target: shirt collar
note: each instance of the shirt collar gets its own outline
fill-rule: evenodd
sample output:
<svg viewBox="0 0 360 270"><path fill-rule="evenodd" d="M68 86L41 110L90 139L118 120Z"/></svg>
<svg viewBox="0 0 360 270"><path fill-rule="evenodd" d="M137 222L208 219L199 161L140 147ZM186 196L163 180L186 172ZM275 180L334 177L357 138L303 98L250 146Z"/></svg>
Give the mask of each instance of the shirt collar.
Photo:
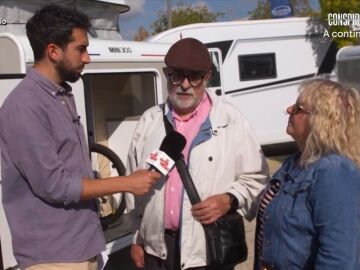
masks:
<svg viewBox="0 0 360 270"><path fill-rule="evenodd" d="M35 68L31 67L30 66L27 70L26 76L32 79L38 84L39 84L42 89L52 96L55 97L59 95L67 95L72 96L72 88L68 83L64 82L60 85L53 82L48 79L40 73Z"/></svg>

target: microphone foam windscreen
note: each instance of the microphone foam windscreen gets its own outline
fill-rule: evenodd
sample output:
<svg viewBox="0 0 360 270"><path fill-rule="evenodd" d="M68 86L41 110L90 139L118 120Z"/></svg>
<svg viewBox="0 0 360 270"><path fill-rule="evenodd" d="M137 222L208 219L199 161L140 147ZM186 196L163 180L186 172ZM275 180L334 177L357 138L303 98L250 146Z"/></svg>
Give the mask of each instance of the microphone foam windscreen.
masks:
<svg viewBox="0 0 360 270"><path fill-rule="evenodd" d="M178 132L174 130L172 130L167 133L160 146L160 151L162 151L166 153L169 157L175 161L181 160L182 156L181 152L182 152L186 144L186 140L184 136Z"/></svg>

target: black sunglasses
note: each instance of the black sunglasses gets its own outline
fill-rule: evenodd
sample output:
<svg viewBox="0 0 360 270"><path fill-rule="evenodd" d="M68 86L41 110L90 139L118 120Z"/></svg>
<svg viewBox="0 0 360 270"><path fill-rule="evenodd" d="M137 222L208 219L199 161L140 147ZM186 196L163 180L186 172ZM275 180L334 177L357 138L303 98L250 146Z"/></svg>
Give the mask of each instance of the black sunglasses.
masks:
<svg viewBox="0 0 360 270"><path fill-rule="evenodd" d="M198 87L202 82L204 78L206 73L198 72L188 73L184 73L180 71L168 69L169 68L164 68L163 70L165 74L172 84L178 86L182 84L182 83L185 79L186 78L192 87Z"/></svg>

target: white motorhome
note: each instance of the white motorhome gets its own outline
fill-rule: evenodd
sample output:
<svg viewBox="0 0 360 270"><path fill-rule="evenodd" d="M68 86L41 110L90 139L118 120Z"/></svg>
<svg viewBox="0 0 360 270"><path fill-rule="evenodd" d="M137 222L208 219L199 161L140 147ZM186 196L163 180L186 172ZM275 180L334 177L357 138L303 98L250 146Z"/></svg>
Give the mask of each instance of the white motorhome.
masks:
<svg viewBox="0 0 360 270"><path fill-rule="evenodd" d="M323 36L323 27L315 20L308 18L288 18L283 19L206 23L192 24L171 29L150 37L148 41L159 43L166 42L174 42L182 38L191 37L197 38L206 44L211 53L214 64L213 71L217 71L210 85L212 90L232 103L242 111L252 124L263 148L265 154L284 153L294 151L292 140L285 132L287 121L284 111L297 97L299 83L303 80L322 73L330 73L335 63L336 50L329 39Z"/></svg>

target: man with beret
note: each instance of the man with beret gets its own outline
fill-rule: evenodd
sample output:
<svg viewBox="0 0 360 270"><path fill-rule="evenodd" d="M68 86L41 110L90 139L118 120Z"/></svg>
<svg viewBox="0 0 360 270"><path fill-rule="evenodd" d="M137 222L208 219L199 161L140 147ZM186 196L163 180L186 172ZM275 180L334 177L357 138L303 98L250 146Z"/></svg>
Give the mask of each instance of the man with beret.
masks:
<svg viewBox="0 0 360 270"><path fill-rule="evenodd" d="M164 72L167 78L168 98L165 104L151 108L143 114L134 133L128 156L128 171L131 172L139 168L146 168L146 160L152 150L158 149L166 133L164 119L168 120L176 131L185 136L187 143L182 153L187 164L197 190L202 200L199 204L192 206L184 189L176 168L172 169L167 177L162 178L147 195L135 197L132 206L140 222L131 247L131 257L138 268L145 268L149 270L206 269L206 244L202 224L210 224L231 210L237 211L250 221L255 215L255 203L267 180L267 164L250 125L237 109L206 90L206 86L211 74L211 60L206 46L198 40L191 38L184 38L173 44L166 55Z"/></svg>

